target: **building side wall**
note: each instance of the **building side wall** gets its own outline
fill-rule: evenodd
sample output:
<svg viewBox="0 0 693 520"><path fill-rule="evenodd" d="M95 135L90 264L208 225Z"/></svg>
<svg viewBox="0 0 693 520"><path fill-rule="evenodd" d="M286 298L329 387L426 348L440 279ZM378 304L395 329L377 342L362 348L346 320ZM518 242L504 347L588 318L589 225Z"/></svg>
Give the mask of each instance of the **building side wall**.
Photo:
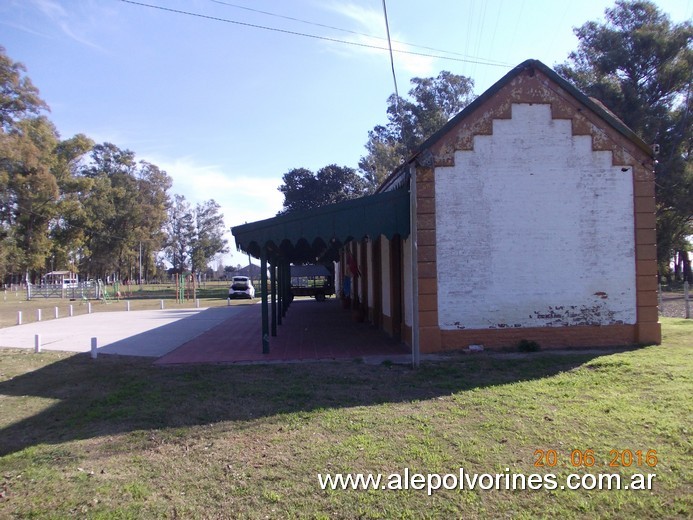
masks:
<svg viewBox="0 0 693 520"><path fill-rule="evenodd" d="M630 166L612 165L612 152L592 150L591 136L572 136L570 120L552 120L550 104L514 104L511 119L494 121L492 136L475 136L473 151L456 151L454 167L441 167L436 170L437 271L439 320L441 330L483 329L591 325L636 324L633 201L633 172Z"/></svg>
<svg viewBox="0 0 693 520"><path fill-rule="evenodd" d="M416 260L419 274L419 336L421 353L465 347L473 343L482 343L488 347L503 347L515 345L522 338L536 339L545 347L645 344L662 342L657 310L654 177L651 157L605 122L594 112L539 71L530 69L515 77L433 143L427 152L432 159L416 165L418 255ZM560 312L567 309L554 309L547 313L527 313L520 327L497 327L509 321L498 321L495 328L441 329L439 298L438 264L440 257L438 241L442 231L436 228L437 212L446 210L444 204L437 204L436 189L440 168L455 168L459 151L474 151L478 136L492 136L498 127L497 122L511 119L513 104L550 105L551 125L564 126L569 123L572 137L589 137L592 152L610 152L611 166L631 169L624 177L630 176L632 188L631 216L633 223L631 245L621 257L627 264L627 278L635 280L630 289L612 292L596 288L591 294L600 300L595 303L600 325L591 324L587 314L568 309L567 318L578 324L567 326L556 323L551 326L546 321L562 319ZM603 184L607 177L619 174L604 164L604 154L592 155L606 177L596 179ZM618 219L624 227L627 202L619 205ZM578 234L569 240L589 240L588 225L582 235ZM622 195L627 189L626 182L617 182L616 191ZM591 269L591 281L600 281L599 268ZM561 189L573 191L579 188L580 179ZM523 157L519 148L515 151L519 170ZM617 235L625 242L627 234L623 226ZM575 147L584 147L585 139L574 139ZM508 257L507 265L508 273L512 273L513 259ZM599 201L596 211L610 211ZM487 277L486 273L461 274L459 275ZM595 232L603 237L605 233L597 224ZM615 296L616 301L606 306L605 300ZM631 303L635 298L635 320ZM586 294L585 286L576 287ZM552 268L553 276L561 269ZM583 216L583 227L589 219ZM503 270L495 265L495 272ZM467 244L459 243L460 250Z"/></svg>

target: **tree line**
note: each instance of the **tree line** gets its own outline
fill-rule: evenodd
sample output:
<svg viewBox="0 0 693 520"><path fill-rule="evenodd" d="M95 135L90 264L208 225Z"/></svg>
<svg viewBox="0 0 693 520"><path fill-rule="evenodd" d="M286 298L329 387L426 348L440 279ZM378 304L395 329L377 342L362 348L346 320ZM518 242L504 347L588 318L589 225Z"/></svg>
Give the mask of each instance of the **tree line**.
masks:
<svg viewBox="0 0 693 520"><path fill-rule="evenodd" d="M691 160L693 133L691 122L693 111L693 25L689 22L675 24L650 1L636 0L618 0L612 8L605 10L605 22L588 22L573 30L579 41L578 47L556 71L583 92L601 102L647 143L658 146L656 179L658 263L660 275L693 281L688 254L693 234L693 166ZM283 175L283 184L278 188L284 195L284 212L299 210L369 194L422 143L475 98L471 78L442 71L437 77L412 79L408 100L392 94L387 101L387 123L369 130L365 147L367 152L359 161L358 169L329 165L316 173L304 168L293 168ZM669 267L673 259L674 271Z"/></svg>
<svg viewBox="0 0 693 520"><path fill-rule="evenodd" d="M168 260L175 272L201 272L216 253L227 252L223 218L218 204L212 200L193 206L180 195L171 198L172 179L156 165L136 158L135 153L110 143L97 144L82 133L63 140L46 114L49 108L27 75L24 66L8 57L4 48L0 47L0 280L38 282L42 274L54 270L70 270L88 278L104 278L111 276L121 280L153 277L165 270L164 259Z"/></svg>

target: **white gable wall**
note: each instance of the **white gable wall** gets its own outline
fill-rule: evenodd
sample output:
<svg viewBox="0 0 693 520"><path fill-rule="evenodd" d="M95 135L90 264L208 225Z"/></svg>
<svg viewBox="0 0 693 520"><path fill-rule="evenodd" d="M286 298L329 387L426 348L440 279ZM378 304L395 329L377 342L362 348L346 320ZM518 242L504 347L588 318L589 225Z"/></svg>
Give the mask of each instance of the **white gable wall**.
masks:
<svg viewBox="0 0 693 520"><path fill-rule="evenodd" d="M570 120L552 120L549 104L514 104L511 120L494 120L492 136L476 135L473 151L456 151L454 167L437 167L435 173L438 303L439 326L442 330L584 325L633 324L636 320L632 167L612 166L611 152L593 151L590 136L573 136Z"/></svg>

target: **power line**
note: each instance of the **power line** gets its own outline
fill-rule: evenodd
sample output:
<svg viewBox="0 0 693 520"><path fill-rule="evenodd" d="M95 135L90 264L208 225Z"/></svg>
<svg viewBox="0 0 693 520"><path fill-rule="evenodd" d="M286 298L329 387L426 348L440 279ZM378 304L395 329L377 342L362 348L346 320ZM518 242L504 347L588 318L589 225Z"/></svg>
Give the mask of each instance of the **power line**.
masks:
<svg viewBox="0 0 693 520"><path fill-rule="evenodd" d="M255 24L197 13L186 11L130 0L120 0L121 2L130 4L193 17L209 20L233 24L242 26L309 38L376 50L388 51L388 48L374 45L344 40L272 27ZM457 58L412 51L393 49L393 51L398 53L439 59L458 62L472 63L505 68L510 68L509 64L494 63L478 59Z"/></svg>
<svg viewBox="0 0 693 520"><path fill-rule="evenodd" d="M330 25L320 23L307 20L253 8L219 0L209 0L210 2L247 11L296 22L318 27L339 31L346 33L384 41L388 41L388 39L383 37ZM468 58L481 59L476 57L453 51L415 44L392 39L392 42L414 48L424 49L429 51L440 52L447 54ZM496 64L499 66L511 66L513 65L496 60L492 60L484 59L489 64Z"/></svg>

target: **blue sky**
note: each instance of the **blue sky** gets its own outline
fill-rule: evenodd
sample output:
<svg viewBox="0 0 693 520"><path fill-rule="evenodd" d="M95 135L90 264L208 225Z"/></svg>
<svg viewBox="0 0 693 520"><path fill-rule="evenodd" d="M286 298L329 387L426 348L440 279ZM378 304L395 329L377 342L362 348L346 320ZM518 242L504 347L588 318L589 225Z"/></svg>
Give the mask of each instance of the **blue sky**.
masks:
<svg viewBox="0 0 693 520"><path fill-rule="evenodd" d="M282 197L278 189L283 174L296 166L316 170L330 163L356 167L371 128L386 121L386 99L394 90L388 51L373 48L387 46L381 0L140 0L144 3L199 15L193 16L115 0L3 0L0 4L0 43L12 59L22 62L51 109L50 117L64 139L81 132L98 142L111 142L166 170L174 181L173 191L195 203L212 198L221 204L227 227L273 216L281 207ZM604 10L614 4L605 0L390 0L386 8L395 49L431 55L425 56L395 52L394 59L400 96L408 92L410 78L436 76L442 69L472 77L479 95L513 66L531 57L551 66L563 62L578 45L572 29L590 20L603 20ZM676 22L693 19L693 0L659 0L656 4ZM237 252L229 233L231 253L222 259L225 264L245 263L248 259Z"/></svg>

